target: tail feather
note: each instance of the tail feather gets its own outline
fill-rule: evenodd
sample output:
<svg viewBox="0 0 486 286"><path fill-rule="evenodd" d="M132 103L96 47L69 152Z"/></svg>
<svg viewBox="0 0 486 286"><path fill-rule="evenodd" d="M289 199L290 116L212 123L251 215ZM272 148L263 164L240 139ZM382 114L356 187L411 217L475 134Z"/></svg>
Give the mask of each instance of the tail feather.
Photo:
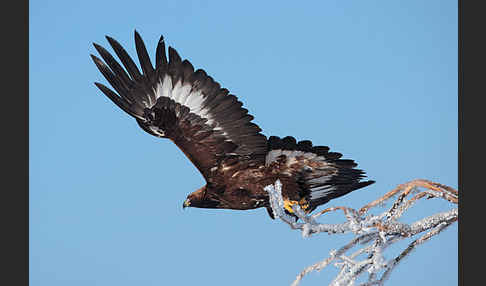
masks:
<svg viewBox="0 0 486 286"><path fill-rule="evenodd" d="M309 203L309 208L306 212L312 212L315 208L328 202L333 199L343 196L353 191L358 189L363 188L376 182L370 179L370 181L366 181L355 183L350 184L336 185L329 187L326 192L322 193L318 190L312 189L310 191L310 195L308 199Z"/></svg>
<svg viewBox="0 0 486 286"><path fill-rule="evenodd" d="M297 142L293 137L287 136L282 139L276 136L272 136L268 139L266 163L267 165L280 160L286 164L288 172L295 176L300 187L300 198L305 200L308 205L306 212L311 212L318 206L327 203L329 200L343 196L353 191L367 186L374 183L374 181L361 181L365 176L364 171L354 168L358 165L353 160L347 159L340 159L343 154L335 152L329 152L329 147L325 146L312 146L312 141L306 140Z"/></svg>

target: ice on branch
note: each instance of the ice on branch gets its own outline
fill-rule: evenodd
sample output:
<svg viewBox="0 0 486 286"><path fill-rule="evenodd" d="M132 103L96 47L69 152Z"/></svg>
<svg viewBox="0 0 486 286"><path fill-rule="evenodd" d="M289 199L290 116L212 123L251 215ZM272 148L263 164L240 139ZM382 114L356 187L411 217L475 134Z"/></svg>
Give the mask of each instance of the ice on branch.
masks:
<svg viewBox="0 0 486 286"><path fill-rule="evenodd" d="M458 220L458 207L432 215L409 224L402 223L397 220L413 205L422 198L442 198L457 206L458 200L458 191L450 187L422 179L418 179L398 186L383 196L357 210L346 207L332 207L311 215L306 215L298 205L293 205L293 209L299 220L297 221L292 217L285 213L283 200L281 192L282 186L278 179L274 185L270 185L264 188L269 194L270 202L275 218L279 218L286 223L293 229L301 231L304 238L321 233L335 234L352 232L355 236L352 240L337 250L330 251L329 257L306 268L298 274L292 286L298 285L304 276L313 271L319 271L332 263L340 268L340 272L329 285L354 285L358 277L367 277L366 282L359 284L363 286L383 285L397 265L419 245L427 241ZM425 233L414 240L397 256L387 260L384 251L398 241ZM346 221L339 224L323 224L316 221L321 215L334 211L343 211ZM391 207L387 210L377 215L367 214L370 209L383 204L393 197L397 197ZM365 254L366 259L357 260L361 254ZM351 254L350 249L355 249Z"/></svg>

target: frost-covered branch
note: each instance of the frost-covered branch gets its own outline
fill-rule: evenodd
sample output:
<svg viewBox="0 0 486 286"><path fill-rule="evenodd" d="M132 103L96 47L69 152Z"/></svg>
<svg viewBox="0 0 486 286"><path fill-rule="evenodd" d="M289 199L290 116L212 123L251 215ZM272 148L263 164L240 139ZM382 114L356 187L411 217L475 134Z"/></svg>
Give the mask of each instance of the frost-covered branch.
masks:
<svg viewBox="0 0 486 286"><path fill-rule="evenodd" d="M413 205L419 200L425 198L442 198L457 206L458 200L458 192L453 188L426 180L418 179L398 186L388 193L358 210L346 207L332 207L308 216L298 205L293 205L294 214L300 219L296 220L284 212L284 203L281 192L282 186L279 180L265 188L270 197L270 203L275 217L280 219L286 223L293 229L300 230L304 238L323 232L330 234L353 232L355 236L350 242L338 249L330 251L329 257L306 268L298 274L292 286L298 285L303 277L310 272L319 271L333 262L341 270L337 276L329 285L354 285L355 281L362 275L368 274L367 282L359 284L363 286L382 285L402 259L408 255L419 245L427 241L458 220L458 208L453 208L444 212L438 213L409 224L399 222L398 219ZM386 260L384 252L389 246L403 239L414 236L422 233L426 233L413 241L396 257ZM324 224L317 222L317 217L333 211L342 211L346 219L342 224ZM370 209L383 204L394 196L398 196L389 209L377 215L367 214ZM347 253L356 246L362 247L352 253ZM366 254L366 259L356 260L361 254Z"/></svg>

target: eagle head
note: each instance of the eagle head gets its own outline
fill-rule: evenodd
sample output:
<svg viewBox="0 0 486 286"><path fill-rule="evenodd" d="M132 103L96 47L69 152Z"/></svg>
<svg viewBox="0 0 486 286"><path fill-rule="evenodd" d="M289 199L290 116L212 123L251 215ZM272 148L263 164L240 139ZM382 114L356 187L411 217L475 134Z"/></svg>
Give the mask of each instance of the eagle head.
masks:
<svg viewBox="0 0 486 286"><path fill-rule="evenodd" d="M220 202L218 198L214 196L212 192L207 192L208 187L206 185L197 190L196 191L189 194L186 199L183 203L183 209L187 207L208 208L217 208L220 206Z"/></svg>

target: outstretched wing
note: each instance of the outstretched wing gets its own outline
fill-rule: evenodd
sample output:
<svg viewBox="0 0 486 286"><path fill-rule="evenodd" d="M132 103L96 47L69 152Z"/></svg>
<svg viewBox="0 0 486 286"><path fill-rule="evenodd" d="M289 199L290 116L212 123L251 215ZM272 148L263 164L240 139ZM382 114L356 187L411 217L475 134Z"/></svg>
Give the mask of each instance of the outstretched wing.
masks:
<svg viewBox="0 0 486 286"><path fill-rule="evenodd" d="M141 128L152 135L170 139L178 146L200 171L208 182L221 161L229 157L251 164L264 164L267 142L259 127L251 122L253 118L236 97L223 88L201 69L195 71L189 60L182 60L174 48L168 47L168 60L163 37L160 38L156 51L155 68L153 67L142 39L135 30L135 44L142 72L138 68L123 47L115 39L106 37L123 65L120 65L109 52L99 45L93 44L105 62L94 55L90 55L100 71L111 85L114 91L100 83L95 83L98 88L120 108L136 119Z"/></svg>

